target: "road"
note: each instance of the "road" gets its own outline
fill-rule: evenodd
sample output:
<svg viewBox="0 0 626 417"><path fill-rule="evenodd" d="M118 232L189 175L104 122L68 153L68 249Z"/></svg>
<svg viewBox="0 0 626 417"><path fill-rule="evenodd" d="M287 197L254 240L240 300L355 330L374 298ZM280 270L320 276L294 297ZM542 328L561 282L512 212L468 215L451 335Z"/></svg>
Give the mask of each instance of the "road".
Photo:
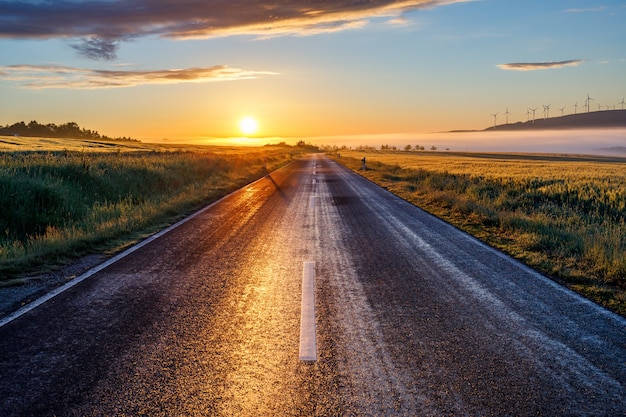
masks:
<svg viewBox="0 0 626 417"><path fill-rule="evenodd" d="M0 416L315 416L617 416L626 411L626 321L565 289L506 256L376 186L321 155L313 155L289 165L219 201L182 224L109 265L41 305L0 327ZM307 328L314 336L314 359L300 360L301 316L304 278L313 279L314 327Z"/></svg>

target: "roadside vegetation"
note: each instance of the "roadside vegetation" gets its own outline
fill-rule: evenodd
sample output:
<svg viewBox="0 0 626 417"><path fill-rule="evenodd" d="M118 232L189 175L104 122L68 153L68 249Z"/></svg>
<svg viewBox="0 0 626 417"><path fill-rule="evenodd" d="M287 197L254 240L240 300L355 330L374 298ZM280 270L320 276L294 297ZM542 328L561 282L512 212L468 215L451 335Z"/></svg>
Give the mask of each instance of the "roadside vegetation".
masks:
<svg viewBox="0 0 626 417"><path fill-rule="evenodd" d="M53 146L48 150L0 150L0 286L19 284L24 276L95 251L116 251L170 224L193 211L288 163L307 149L282 145L253 148L235 148L200 146L182 147L136 144L129 148L106 142L74 142L62 141L54 144L71 144L73 151ZM35 149L45 143L45 139L33 140ZM0 137L3 140L17 143L15 138Z"/></svg>
<svg viewBox="0 0 626 417"><path fill-rule="evenodd" d="M364 151L341 150L341 157L334 156L336 160L390 191L509 254L593 300L621 314L626 316L626 158L585 157L549 155L522 155L420 152ZM365 155L367 170L361 170L361 160Z"/></svg>

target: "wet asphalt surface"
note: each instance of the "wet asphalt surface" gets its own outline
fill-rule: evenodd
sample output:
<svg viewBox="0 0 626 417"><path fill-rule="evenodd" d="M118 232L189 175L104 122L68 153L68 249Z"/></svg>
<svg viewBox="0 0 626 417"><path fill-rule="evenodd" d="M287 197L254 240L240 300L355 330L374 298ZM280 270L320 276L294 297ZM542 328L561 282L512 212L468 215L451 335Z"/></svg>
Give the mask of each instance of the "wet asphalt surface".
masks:
<svg viewBox="0 0 626 417"><path fill-rule="evenodd" d="M508 416L621 416L626 408L626 321L557 285L507 257L390 194L322 156L311 156L276 172L226 198L180 226L31 311L0 328L0 416ZM315 262L317 362L301 362L299 354L301 280L304 262Z"/></svg>

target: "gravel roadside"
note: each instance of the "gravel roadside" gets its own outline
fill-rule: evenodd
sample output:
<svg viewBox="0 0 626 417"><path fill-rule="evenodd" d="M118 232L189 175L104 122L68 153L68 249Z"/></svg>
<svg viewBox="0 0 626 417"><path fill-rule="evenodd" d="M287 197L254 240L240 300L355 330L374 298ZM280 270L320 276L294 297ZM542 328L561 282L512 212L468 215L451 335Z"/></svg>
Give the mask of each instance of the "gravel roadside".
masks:
<svg viewBox="0 0 626 417"><path fill-rule="evenodd" d="M24 306L48 293L56 288L81 275L90 269L104 262L110 256L102 254L91 254L80 258L54 271L26 276L22 285L18 285L6 287L0 287L0 320Z"/></svg>

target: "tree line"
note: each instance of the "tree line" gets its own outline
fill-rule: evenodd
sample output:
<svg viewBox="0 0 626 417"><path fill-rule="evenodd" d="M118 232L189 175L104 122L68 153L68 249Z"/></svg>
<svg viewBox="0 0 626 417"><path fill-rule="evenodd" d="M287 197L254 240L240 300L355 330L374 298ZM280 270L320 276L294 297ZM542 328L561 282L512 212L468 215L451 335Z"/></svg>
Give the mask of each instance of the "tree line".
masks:
<svg viewBox="0 0 626 417"><path fill-rule="evenodd" d="M9 136L41 137L56 138L91 139L119 140L132 141L137 141L129 137L122 137L112 138L101 134L96 131L82 128L75 122L69 122L59 125L51 123L45 124L41 124L36 121L32 121L27 124L23 121L10 125L0 127L0 135Z"/></svg>
<svg viewBox="0 0 626 417"><path fill-rule="evenodd" d="M327 145L322 147L322 149L328 152L335 152L343 150L352 150L352 148L345 145L343 145L340 147L336 145ZM407 152L414 151L425 151L426 149L424 146L418 145L413 146L407 143L402 149ZM360 151L374 151L378 149L374 146L366 145L360 145L355 148L355 150ZM391 145L381 145L379 149L385 151L396 151L401 148ZM431 151L436 151L438 150L437 146L432 145L429 149ZM450 150L450 148L445 148L446 152Z"/></svg>

